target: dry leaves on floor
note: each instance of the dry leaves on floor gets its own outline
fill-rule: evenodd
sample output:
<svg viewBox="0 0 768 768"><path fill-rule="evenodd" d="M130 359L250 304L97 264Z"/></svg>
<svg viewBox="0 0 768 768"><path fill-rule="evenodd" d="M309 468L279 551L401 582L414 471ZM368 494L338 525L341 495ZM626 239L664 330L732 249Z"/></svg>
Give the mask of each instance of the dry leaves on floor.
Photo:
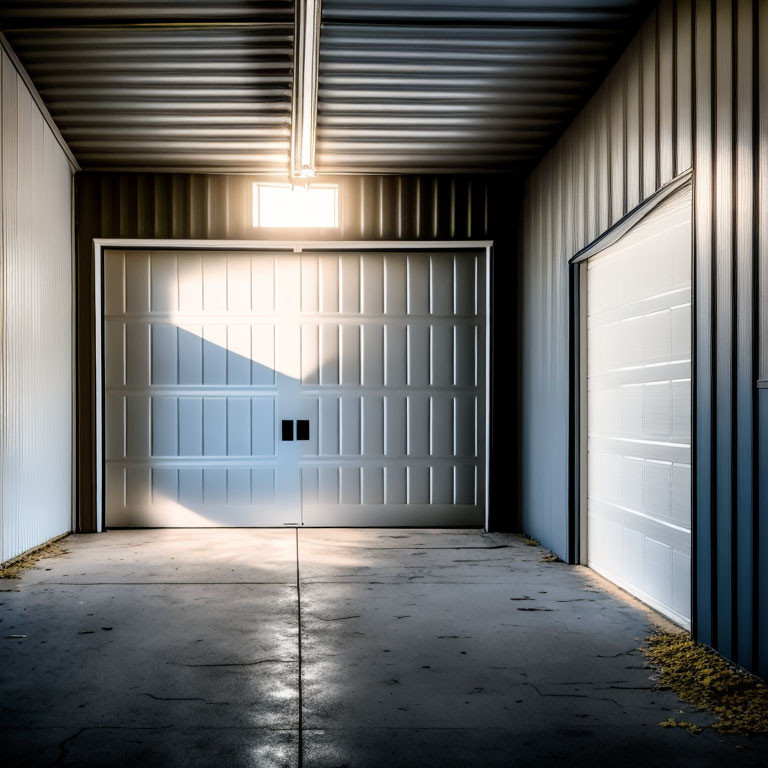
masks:
<svg viewBox="0 0 768 768"><path fill-rule="evenodd" d="M688 633L659 632L650 636L642 651L659 672L658 682L660 687L674 691L684 701L719 718L710 728L721 733L740 734L768 733L768 684L730 663L709 648L693 641ZM663 727L682 727L696 734L702 729L694 724L671 718L659 724Z"/></svg>
<svg viewBox="0 0 768 768"><path fill-rule="evenodd" d="M31 551L20 557L10 561L0 569L0 579L19 579L21 572L33 566L42 559L66 554L69 551L63 547L61 543L61 538Z"/></svg>

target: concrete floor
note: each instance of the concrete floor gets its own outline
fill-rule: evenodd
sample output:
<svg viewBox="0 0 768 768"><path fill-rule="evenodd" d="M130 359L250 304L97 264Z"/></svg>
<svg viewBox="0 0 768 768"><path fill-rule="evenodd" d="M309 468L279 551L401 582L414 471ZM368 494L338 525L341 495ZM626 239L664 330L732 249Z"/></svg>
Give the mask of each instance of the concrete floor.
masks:
<svg viewBox="0 0 768 768"><path fill-rule="evenodd" d="M542 551L517 537L468 531L358 530L222 530L133 530L67 538L65 555L42 560L19 581L0 581L0 762L5 766L282 766L353 767L512 766L570 764L697 766L768 765L768 739L724 736L658 727L670 715L703 724L712 720L681 705L674 693L657 691L636 648L652 627L651 614L585 569L540 561Z"/></svg>

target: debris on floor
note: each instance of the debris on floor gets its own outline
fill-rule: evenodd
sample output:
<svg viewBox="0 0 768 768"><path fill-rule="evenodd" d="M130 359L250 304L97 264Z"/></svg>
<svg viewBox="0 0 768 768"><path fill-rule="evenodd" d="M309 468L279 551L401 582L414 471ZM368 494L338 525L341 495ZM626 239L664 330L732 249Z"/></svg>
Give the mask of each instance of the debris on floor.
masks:
<svg viewBox="0 0 768 768"><path fill-rule="evenodd" d="M665 728L682 728L689 731L691 733L698 733L702 731L702 727L692 723L682 720L675 720L672 716L666 720L660 722L659 725Z"/></svg>
<svg viewBox="0 0 768 768"><path fill-rule="evenodd" d="M540 558L540 561L549 563L556 562L563 562L557 554L549 550L545 549L543 554ZM537 540L525 535L522 536L525 545L532 547L542 547L541 543Z"/></svg>
<svg viewBox="0 0 768 768"><path fill-rule="evenodd" d="M659 669L658 682L660 688L675 691L681 700L716 716L717 720L710 728L721 733L740 734L768 733L768 685L732 664L713 651L692 640L689 634L684 632L659 632L650 636L642 651L652 664ZM660 723L662 727L680 727L696 734L703 729L691 723L671 718Z"/></svg>
<svg viewBox="0 0 768 768"><path fill-rule="evenodd" d="M473 530L355 529L202 528L198 529L113 530L97 535L75 534L64 542L66 558L43 560L0 588L20 587L0 596L0 744L1 766L111 766L156 765L165 768L303 765L318 768L345 765L366 768L429 768L587 765L768 768L768 735L734 736L708 728L716 719L650 682L650 665L637 648L656 625L649 609L585 568L539 562L545 550L526 546L522 538ZM694 736L681 721L704 729Z"/></svg>
<svg viewBox="0 0 768 768"><path fill-rule="evenodd" d="M28 552L21 556L7 562L0 567L0 579L19 579L22 572L38 563L40 560L65 554L69 551L62 546L62 542L65 537L61 537Z"/></svg>

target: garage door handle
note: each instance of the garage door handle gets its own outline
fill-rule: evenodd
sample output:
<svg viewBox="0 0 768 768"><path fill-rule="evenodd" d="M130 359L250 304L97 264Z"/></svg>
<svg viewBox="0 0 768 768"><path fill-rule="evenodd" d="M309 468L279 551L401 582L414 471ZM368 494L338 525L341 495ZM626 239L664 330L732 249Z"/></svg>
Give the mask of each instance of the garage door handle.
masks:
<svg viewBox="0 0 768 768"><path fill-rule="evenodd" d="M310 438L310 424L309 420L296 420L295 439L294 436L294 420L282 420L282 441L308 441Z"/></svg>

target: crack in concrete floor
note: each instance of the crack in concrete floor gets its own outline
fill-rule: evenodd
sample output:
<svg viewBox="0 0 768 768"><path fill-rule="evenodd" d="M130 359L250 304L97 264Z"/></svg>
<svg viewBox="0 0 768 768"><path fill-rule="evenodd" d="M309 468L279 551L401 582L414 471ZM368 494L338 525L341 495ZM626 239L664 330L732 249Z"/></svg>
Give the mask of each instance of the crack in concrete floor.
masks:
<svg viewBox="0 0 768 768"><path fill-rule="evenodd" d="M740 741L664 730L657 722L684 708L672 693L656 690L644 665L627 666L651 626L647 610L600 587L579 568L539 561L538 551L518 538L467 531L406 531L381 537L375 531L123 531L71 538L68 556L46 560L52 571L31 571L0 600L0 628L24 638L8 644L10 673L0 679L3 714L0 738L7 765L181 765L334 766L503 766L562 762L560 741L589 735L588 747L572 746L577 758L612 758L628 766L663 759L666 765L712 764L712 760L761 765L768 759L765 740ZM84 629L85 613L92 625L114 628L77 647L71 639ZM539 601L539 610L519 610L512 601ZM142 570L153 572L153 579L136 578ZM477 554L454 558L456 549Z"/></svg>

